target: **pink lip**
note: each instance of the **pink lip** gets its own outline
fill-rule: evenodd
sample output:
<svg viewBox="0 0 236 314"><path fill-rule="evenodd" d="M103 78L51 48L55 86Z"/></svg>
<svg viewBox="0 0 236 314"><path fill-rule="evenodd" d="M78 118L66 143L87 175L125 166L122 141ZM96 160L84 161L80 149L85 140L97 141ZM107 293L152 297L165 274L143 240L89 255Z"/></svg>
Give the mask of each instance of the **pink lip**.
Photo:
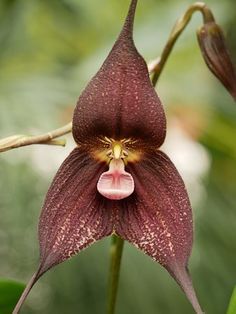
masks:
<svg viewBox="0 0 236 314"><path fill-rule="evenodd" d="M134 182L133 178L130 174L125 171L123 162L120 158L119 160L112 160L109 165L109 169L108 171L103 173L100 177L97 184L97 189L100 194L109 199L114 200L120 200L126 198L132 194L134 190Z"/></svg>

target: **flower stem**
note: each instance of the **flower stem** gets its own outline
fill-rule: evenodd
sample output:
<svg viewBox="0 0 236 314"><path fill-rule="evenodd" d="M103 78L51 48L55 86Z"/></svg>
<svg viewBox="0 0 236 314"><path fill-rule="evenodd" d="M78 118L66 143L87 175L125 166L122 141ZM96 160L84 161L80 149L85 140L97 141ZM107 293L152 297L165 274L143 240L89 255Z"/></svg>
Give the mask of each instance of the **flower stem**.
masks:
<svg viewBox="0 0 236 314"><path fill-rule="evenodd" d="M149 73L153 73L152 80L153 85L155 86L161 74L169 56L177 40L186 27L190 21L193 14L197 11L201 12L203 19L204 23L212 22L214 21L214 17L211 11L204 2L197 2L189 6L189 7L183 15L178 19L173 28L171 32L167 42L163 50L161 55L149 68Z"/></svg>
<svg viewBox="0 0 236 314"><path fill-rule="evenodd" d="M123 249L124 244L124 240L119 237L113 234L112 239L110 251L111 260L109 278L109 284L108 289L109 287L108 294L108 309L107 313L110 314L115 314L116 301L119 281L120 268Z"/></svg>

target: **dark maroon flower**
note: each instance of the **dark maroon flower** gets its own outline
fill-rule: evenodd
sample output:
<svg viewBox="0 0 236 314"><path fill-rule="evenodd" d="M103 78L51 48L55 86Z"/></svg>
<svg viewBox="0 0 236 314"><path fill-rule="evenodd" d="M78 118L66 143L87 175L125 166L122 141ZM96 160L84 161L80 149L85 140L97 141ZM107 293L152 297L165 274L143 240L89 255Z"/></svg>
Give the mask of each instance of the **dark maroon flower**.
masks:
<svg viewBox="0 0 236 314"><path fill-rule="evenodd" d="M192 245L192 214L188 196L183 182L175 167L170 160L159 148L164 142L166 130L166 119L161 103L150 81L146 64L135 48L132 35L133 23L137 0L132 0L128 15L123 28L115 44L101 68L88 85L80 97L74 112L73 123L73 134L77 146L60 167L47 194L39 222L40 266L28 285L14 312L18 312L21 305L33 285L43 273L82 250L101 238L114 234L132 243L166 268L182 288L198 314L202 312L197 300L187 269L187 265Z"/></svg>
<svg viewBox="0 0 236 314"><path fill-rule="evenodd" d="M202 54L206 64L213 74L218 78L228 91L236 101L236 74L234 66L232 62L225 42L225 38L222 30L214 21L205 23L198 31L197 34L199 45L201 49Z"/></svg>

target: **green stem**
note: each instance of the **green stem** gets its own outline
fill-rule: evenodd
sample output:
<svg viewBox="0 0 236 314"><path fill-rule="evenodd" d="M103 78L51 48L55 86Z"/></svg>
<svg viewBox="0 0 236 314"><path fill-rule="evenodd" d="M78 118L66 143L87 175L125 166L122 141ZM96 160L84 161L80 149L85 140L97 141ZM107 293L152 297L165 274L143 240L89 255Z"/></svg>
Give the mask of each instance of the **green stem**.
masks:
<svg viewBox="0 0 236 314"><path fill-rule="evenodd" d="M116 303L117 295L119 280L120 268L123 249L124 244L124 240L119 237L113 234L112 239L110 253L111 260L109 277L108 304L108 314L114 314L115 312Z"/></svg>
<svg viewBox="0 0 236 314"><path fill-rule="evenodd" d="M181 17L177 21L172 30L169 37L167 42L162 52L161 56L153 67L151 72L153 73L152 81L153 85L154 86L155 86L159 78L168 59L177 40L184 30L188 24L193 14L197 11L201 12L203 19L204 23L206 23L214 21L214 17L211 11L204 2L197 2L193 4L192 4Z"/></svg>

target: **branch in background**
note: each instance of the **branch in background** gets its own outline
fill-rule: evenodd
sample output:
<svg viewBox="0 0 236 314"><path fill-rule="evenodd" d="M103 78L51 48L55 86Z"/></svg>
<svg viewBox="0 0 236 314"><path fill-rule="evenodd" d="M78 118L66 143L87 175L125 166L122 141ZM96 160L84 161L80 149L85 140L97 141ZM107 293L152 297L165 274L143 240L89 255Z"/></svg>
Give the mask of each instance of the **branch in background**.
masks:
<svg viewBox="0 0 236 314"><path fill-rule="evenodd" d="M65 146L66 142L64 139L58 140L54 140L57 138L71 132L72 127L72 123L71 122L66 125L62 127L44 134L36 136L14 135L0 140L0 152L5 152L5 151L24 146L35 144L57 145L61 146Z"/></svg>

